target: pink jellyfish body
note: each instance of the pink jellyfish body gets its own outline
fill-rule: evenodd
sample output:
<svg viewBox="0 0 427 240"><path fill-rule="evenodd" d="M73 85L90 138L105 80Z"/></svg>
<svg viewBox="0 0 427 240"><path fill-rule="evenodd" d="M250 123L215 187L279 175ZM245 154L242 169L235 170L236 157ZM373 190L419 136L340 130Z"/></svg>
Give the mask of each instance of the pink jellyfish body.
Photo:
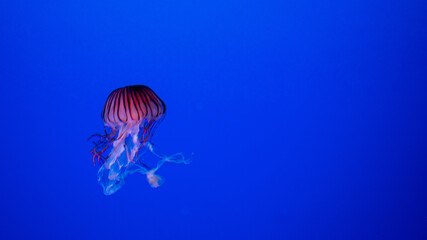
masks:
<svg viewBox="0 0 427 240"><path fill-rule="evenodd" d="M98 172L98 181L104 189L104 194L109 195L114 193L123 186L125 177L132 173L138 172L146 175L149 183L152 187L157 187L161 185L163 179L154 173L166 162L183 163L189 163L180 152L169 157L155 152L153 146L150 142L153 132L157 126L164 118L166 109L165 103L148 87L143 85L136 85L121 88L114 90L108 97L102 112L102 117L105 123L105 135L96 134L91 136L91 138L96 138L95 145L91 152L94 164L97 161L102 164ZM152 168L148 167L143 161L142 155L148 150L155 155L159 160L156 167ZM105 152L109 152L107 156Z"/></svg>

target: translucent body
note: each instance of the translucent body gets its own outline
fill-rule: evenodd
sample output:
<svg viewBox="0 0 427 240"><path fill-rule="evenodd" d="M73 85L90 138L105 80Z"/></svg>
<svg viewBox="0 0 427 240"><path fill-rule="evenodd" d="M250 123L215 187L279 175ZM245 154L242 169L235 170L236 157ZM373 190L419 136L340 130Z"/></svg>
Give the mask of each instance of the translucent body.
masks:
<svg viewBox="0 0 427 240"><path fill-rule="evenodd" d="M155 173L165 162L184 163L188 163L181 153L168 156L155 152L150 141L154 131L159 123L164 119L166 110L166 105L153 90L144 85L133 85L119 88L111 92L107 99L101 114L105 124L105 134L94 134L89 138L94 140L94 148L90 151L92 152L94 165L97 161L102 164L98 172L98 180L103 188L106 195L112 194L122 187L127 176L130 174L137 172L145 174L149 183L153 187L159 187L162 183L162 179ZM157 161L154 168L148 167L144 160L143 154L151 152L155 157Z"/></svg>
<svg viewBox="0 0 427 240"><path fill-rule="evenodd" d="M182 153L179 153L168 156L155 152L152 144L148 141L144 141L144 129L141 124L135 123L137 124L128 124L123 126L119 126L117 137L112 143L112 148L111 152L105 160L104 164L100 168L98 172L98 181L103 188L105 195L110 195L114 193L124 185L125 178L130 174L138 172L146 175L148 181L151 187L155 188L160 186L163 182L161 177L156 174L156 171L166 162L189 164L189 160L185 159ZM142 162L144 153L145 154L149 152L152 153L158 159L156 167L150 168Z"/></svg>

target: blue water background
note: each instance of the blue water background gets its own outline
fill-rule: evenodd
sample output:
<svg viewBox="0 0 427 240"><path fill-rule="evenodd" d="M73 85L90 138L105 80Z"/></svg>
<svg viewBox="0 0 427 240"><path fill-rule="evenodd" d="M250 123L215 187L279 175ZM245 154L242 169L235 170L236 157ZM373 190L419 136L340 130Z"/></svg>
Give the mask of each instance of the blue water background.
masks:
<svg viewBox="0 0 427 240"><path fill-rule="evenodd" d="M0 1L0 121L2 127L1 146L0 239L267 239L427 239L427 93L427 3L423 1L318 1L314 0L266 1L217 0L195 1L179 0L125 1L8 1ZM112 196L105 196L97 181L97 170L89 153L92 146L87 139L91 134L104 131L100 114L108 94L114 89L133 84L144 84L152 88L167 104L167 116L154 135L153 143L165 153L196 153L190 165L166 164L158 173L165 178L164 186L152 190L143 175L130 175L122 189Z"/></svg>

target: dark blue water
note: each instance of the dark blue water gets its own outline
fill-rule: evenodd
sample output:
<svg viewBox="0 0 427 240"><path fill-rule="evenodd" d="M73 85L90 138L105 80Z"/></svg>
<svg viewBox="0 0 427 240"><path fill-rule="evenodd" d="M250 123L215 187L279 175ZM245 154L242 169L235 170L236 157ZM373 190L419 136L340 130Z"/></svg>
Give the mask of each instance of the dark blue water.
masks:
<svg viewBox="0 0 427 240"><path fill-rule="evenodd" d="M15 1L0 2L0 122L2 126L1 148L0 239L7 239L358 239L427 239L427 107L427 26L426 1L178 1L163 0L141 1ZM97 168L92 164L90 135L104 130L100 114L108 94L116 88L141 83L152 88L167 104L167 116L155 132L153 143L164 153L195 154L191 165L168 164L158 171L165 181L159 189L151 188L143 175L134 174L128 177L124 187L111 196L105 196L97 180Z"/></svg>

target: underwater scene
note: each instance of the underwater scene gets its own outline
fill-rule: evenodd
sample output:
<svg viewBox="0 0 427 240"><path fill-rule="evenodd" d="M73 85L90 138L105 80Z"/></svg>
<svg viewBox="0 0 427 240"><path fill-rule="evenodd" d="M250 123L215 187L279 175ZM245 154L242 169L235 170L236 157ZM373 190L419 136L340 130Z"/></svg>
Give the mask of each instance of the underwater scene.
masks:
<svg viewBox="0 0 427 240"><path fill-rule="evenodd" d="M423 1L231 0L171 0L37 1L0 1L0 107L3 135L0 141L3 189L0 194L0 239L74 239L225 240L402 239L427 239L427 2Z"/></svg>

